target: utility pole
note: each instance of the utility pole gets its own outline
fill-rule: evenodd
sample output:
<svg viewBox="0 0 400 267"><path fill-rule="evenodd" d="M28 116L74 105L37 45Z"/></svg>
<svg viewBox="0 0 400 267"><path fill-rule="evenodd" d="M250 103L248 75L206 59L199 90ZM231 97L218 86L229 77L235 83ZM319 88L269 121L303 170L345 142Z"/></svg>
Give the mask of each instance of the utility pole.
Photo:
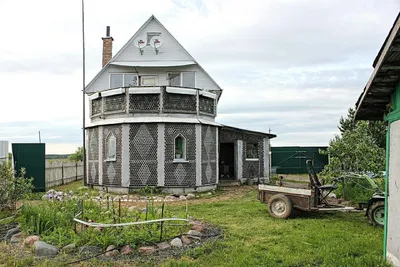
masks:
<svg viewBox="0 0 400 267"><path fill-rule="evenodd" d="M82 94L83 114L82 137L83 137L83 178L85 187L87 185L86 172L87 167L86 164L86 150L85 141L86 137L85 130L85 115L86 117L85 110L85 36L84 15L84 0L82 0L82 53L82 60L83 58L82 65Z"/></svg>

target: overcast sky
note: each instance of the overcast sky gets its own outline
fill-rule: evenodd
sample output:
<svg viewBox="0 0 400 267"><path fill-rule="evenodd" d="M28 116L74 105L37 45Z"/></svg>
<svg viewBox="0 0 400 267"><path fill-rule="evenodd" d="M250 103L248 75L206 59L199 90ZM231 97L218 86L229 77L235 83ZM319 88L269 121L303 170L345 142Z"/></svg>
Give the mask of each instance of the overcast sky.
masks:
<svg viewBox="0 0 400 267"><path fill-rule="evenodd" d="M233 126L274 133L278 135L271 145L326 145L337 131L337 124L341 115L345 115L348 108L353 106L371 74L373 61L400 10L400 0L249 0L245 1L223 0L161 0L157 1L107 0L85 0L87 61L87 84L101 68L101 48L106 25L111 25L111 34L114 38L114 55L153 13L224 90L218 109L217 122ZM82 99L81 0L0 0L0 91L0 140L8 140L12 142L37 142L40 129L43 141L47 143L47 153L71 153L82 143Z"/></svg>

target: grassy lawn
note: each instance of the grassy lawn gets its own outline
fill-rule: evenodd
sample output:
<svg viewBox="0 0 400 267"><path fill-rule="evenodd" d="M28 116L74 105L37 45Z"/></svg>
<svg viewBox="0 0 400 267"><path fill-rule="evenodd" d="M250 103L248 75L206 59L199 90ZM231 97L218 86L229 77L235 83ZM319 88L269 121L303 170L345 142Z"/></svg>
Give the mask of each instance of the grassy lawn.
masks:
<svg viewBox="0 0 400 267"><path fill-rule="evenodd" d="M181 257L170 259L161 263L161 266L389 266L382 262L382 251L383 229L371 227L363 213L339 213L302 214L288 220L273 219L268 213L266 205L257 201L257 192L256 187L238 187L233 189L226 189L219 193L215 197L190 201L189 214L196 218L222 227L224 235L223 241L206 242L203 246L185 251ZM154 266L155 262L150 257L146 263L130 262L105 262L98 260L93 260L81 263L80 266ZM0 263L8 261L7 266L26 266L23 260L7 253L0 246ZM61 262L56 259L51 261L39 261L41 266L62 266ZM180 205L170 205L168 210L181 209ZM35 259L29 259L29 264L35 265L39 262Z"/></svg>

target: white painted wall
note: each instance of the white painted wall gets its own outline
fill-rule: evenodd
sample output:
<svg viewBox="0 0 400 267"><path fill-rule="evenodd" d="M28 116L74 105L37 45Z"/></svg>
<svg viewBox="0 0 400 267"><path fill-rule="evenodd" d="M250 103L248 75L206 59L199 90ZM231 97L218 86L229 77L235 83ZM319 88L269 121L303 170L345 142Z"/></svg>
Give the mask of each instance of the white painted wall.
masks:
<svg viewBox="0 0 400 267"><path fill-rule="evenodd" d="M396 266L400 266L400 197L400 121L396 121L390 124L390 144L389 167L389 173L388 216L388 222L387 251L387 255L389 260Z"/></svg>
<svg viewBox="0 0 400 267"><path fill-rule="evenodd" d="M132 42L128 43L123 51L115 57L114 61L119 62L143 61L152 60L193 60L185 51L174 39L171 34L166 31L164 27L160 25L156 20L152 20L137 34L147 43L147 32L161 32L162 45L159 49L158 55L156 55L154 48L150 46L143 47L143 55L140 54L140 50L135 46L134 42L136 38L133 39Z"/></svg>
<svg viewBox="0 0 400 267"><path fill-rule="evenodd" d="M110 82L109 78L111 73L136 73L136 70L139 76L148 75L154 75L158 76L158 80L159 86L163 86L168 85L167 74L170 72L196 72L195 82L196 80L196 88L201 88L207 90L219 90L218 85L214 82L196 65L183 66L173 67L135 67L137 68L123 66L109 65L106 69L94 82L91 86L89 91L93 92L102 91L110 88Z"/></svg>
<svg viewBox="0 0 400 267"><path fill-rule="evenodd" d="M8 159L9 147L9 142L7 141L0 141L0 164L3 161Z"/></svg>

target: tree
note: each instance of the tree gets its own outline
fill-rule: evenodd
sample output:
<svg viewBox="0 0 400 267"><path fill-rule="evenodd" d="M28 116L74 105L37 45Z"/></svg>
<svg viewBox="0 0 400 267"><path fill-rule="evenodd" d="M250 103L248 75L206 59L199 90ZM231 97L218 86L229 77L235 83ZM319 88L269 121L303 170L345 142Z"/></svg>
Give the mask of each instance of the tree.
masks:
<svg viewBox="0 0 400 267"><path fill-rule="evenodd" d="M321 151L322 154L328 154L330 157L330 163L324 167L323 174L329 176L338 176L346 172L363 172L370 171L378 174L381 171L385 169L385 134L386 128L385 124L381 122L355 121L354 118L355 113L354 109L349 109L349 112L346 118L341 117L338 127L342 134L336 136L330 141L328 149L325 151Z"/></svg>
<svg viewBox="0 0 400 267"><path fill-rule="evenodd" d="M22 168L18 173L14 173L12 166L11 161L3 161L0 165L0 211L15 211L17 207L17 202L22 199L29 195L32 191L34 187L32 183L34 178L25 178L26 170Z"/></svg>
<svg viewBox="0 0 400 267"><path fill-rule="evenodd" d="M368 125L367 129L368 133L372 138L374 143L380 147L381 148L385 149L386 147L386 129L387 131L386 123L383 121L368 121ZM355 120L355 111L353 108L349 108L348 113L346 118L341 117L339 123L338 128L343 136L344 132L351 131L355 131L357 127L360 122Z"/></svg>
<svg viewBox="0 0 400 267"><path fill-rule="evenodd" d="M68 158L69 160L74 161L83 161L83 147L78 147L75 153L71 154Z"/></svg>

